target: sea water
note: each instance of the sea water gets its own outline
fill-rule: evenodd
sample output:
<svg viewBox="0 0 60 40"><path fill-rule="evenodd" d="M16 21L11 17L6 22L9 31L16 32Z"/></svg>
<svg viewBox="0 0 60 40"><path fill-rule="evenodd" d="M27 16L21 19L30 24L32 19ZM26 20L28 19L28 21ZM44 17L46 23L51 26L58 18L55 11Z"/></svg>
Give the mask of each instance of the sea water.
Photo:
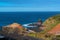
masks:
<svg viewBox="0 0 60 40"><path fill-rule="evenodd" d="M8 25L14 23L18 23L22 25L25 24L29 23L36 22L40 19L42 19L42 21L44 21L48 18L54 15L59 14L60 14L60 12L0 12L0 27L3 26Z"/></svg>

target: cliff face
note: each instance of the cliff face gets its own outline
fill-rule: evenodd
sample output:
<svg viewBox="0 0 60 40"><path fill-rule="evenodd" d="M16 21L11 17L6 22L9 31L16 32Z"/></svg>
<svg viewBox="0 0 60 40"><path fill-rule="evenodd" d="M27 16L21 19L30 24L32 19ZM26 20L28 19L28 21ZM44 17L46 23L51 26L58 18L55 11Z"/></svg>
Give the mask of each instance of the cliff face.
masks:
<svg viewBox="0 0 60 40"><path fill-rule="evenodd" d="M56 25L60 23L60 14L58 15L56 15L49 18L42 24L46 26L46 29L45 27L44 32L46 32L50 30L56 26Z"/></svg>

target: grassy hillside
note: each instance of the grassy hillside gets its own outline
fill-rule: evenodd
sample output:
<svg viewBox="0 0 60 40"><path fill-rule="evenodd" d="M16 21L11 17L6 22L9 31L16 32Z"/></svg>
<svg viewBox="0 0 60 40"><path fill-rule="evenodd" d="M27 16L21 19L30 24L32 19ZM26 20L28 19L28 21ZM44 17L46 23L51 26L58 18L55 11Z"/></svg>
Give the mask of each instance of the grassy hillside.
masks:
<svg viewBox="0 0 60 40"><path fill-rule="evenodd" d="M44 25L47 27L41 32L45 33L52 29L53 28L58 24L60 23L60 14L53 16L47 19L43 24Z"/></svg>
<svg viewBox="0 0 60 40"><path fill-rule="evenodd" d="M44 36L47 32L53 28L58 24L60 23L60 14L58 15L56 15L48 18L43 24L43 26L44 24L46 28L42 31L38 33L32 33L28 35L31 36L38 38L46 38Z"/></svg>

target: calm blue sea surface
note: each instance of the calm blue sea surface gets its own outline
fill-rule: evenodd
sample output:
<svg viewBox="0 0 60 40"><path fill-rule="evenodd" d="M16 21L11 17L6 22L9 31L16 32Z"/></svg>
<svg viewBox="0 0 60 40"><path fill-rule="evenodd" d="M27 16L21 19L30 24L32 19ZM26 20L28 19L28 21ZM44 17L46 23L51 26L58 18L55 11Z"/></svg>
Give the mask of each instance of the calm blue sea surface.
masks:
<svg viewBox="0 0 60 40"><path fill-rule="evenodd" d="M0 26L2 26L10 24L16 22L17 23L24 24L34 22L36 22L39 18L43 20L44 21L49 17L54 16L52 15L60 14L60 12L0 12Z"/></svg>

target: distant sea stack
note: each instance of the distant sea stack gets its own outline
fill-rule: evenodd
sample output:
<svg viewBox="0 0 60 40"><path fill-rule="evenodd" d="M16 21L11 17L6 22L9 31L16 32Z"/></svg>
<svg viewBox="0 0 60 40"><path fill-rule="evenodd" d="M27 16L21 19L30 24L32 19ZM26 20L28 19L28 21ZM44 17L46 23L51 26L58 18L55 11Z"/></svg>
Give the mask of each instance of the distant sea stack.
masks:
<svg viewBox="0 0 60 40"><path fill-rule="evenodd" d="M40 31L44 30L45 26L44 28L44 25L42 25L42 20L40 19L36 22L33 23L22 25L28 28L30 30L32 30L36 32L40 32Z"/></svg>

